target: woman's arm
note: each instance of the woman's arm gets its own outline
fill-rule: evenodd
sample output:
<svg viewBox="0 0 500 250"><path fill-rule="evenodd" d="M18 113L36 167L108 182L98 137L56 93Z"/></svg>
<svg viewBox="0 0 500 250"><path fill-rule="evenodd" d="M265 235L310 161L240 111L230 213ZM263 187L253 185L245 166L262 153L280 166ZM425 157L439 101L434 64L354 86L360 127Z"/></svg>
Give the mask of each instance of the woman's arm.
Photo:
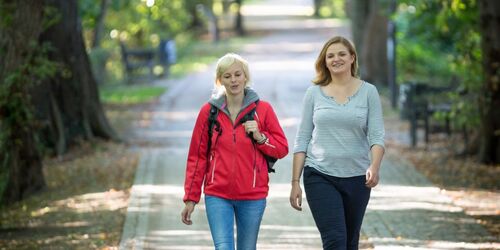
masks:
<svg viewBox="0 0 500 250"><path fill-rule="evenodd" d="M371 188L375 187L379 181L379 172L382 160L385 150L384 142L385 132L383 120L383 115L382 108L379 95L377 90L374 86L373 89L369 92L368 101L369 112L368 113L368 139L370 147L371 155L371 163L366 173L366 185Z"/></svg>
<svg viewBox="0 0 500 250"><path fill-rule="evenodd" d="M302 191L300 185L300 176L302 175L303 167L304 167L305 159L306 154L303 152L298 152L294 154L293 159L293 168L291 184L292 186L290 197L290 203L293 208L299 211L303 210L302 209L301 204L302 206Z"/></svg>
<svg viewBox="0 0 500 250"><path fill-rule="evenodd" d="M287 155L289 150L287 138L286 138L282 128L276 115L272 107L269 103L261 101L258 105L262 105L262 111L266 113L264 114L261 113L262 117L257 118L260 122L251 121L253 126L258 126L255 130L250 132L254 132L254 138L256 141L260 141L265 138L267 138L261 142L256 144L258 150L264 154L272 157L277 159L281 159ZM262 128L256 124L262 125ZM260 114L256 113L257 117ZM264 120L259 120L262 118Z"/></svg>
<svg viewBox="0 0 500 250"><path fill-rule="evenodd" d="M366 173L366 186L372 188L376 186L378 184L379 180L379 172L381 164L382 159L385 151L383 147L379 145L374 145L371 149L372 162L368 169Z"/></svg>
<svg viewBox="0 0 500 250"><path fill-rule="evenodd" d="M183 200L184 202L191 201L198 203L200 199L202 186L208 164L207 165L208 129L208 118L210 107L208 103L201 108L195 124L192 135L187 159L185 177L184 188L185 192Z"/></svg>

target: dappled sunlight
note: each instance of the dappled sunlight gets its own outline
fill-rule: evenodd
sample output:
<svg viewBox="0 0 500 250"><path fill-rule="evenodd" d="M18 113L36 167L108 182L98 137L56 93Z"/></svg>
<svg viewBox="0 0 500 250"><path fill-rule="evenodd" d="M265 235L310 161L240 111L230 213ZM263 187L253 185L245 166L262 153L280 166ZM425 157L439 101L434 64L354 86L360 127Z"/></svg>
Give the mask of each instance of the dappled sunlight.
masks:
<svg viewBox="0 0 500 250"><path fill-rule="evenodd" d="M133 189L134 195L136 194L140 196L147 195L157 194L168 195L173 195L182 198L184 194L184 187L181 185L155 185L141 184L139 185L134 185Z"/></svg>
<svg viewBox="0 0 500 250"><path fill-rule="evenodd" d="M154 236L169 236L173 237L182 236L208 236L207 240L208 239L211 239L210 231L206 230L163 230L161 231L152 231L151 235Z"/></svg>
<svg viewBox="0 0 500 250"><path fill-rule="evenodd" d="M261 225L261 229L264 230L284 231L289 231L308 232L312 232L317 233L317 228L314 226L307 226L287 225Z"/></svg>
<svg viewBox="0 0 500 250"><path fill-rule="evenodd" d="M153 130L141 131L141 135L148 136L148 137L165 138L191 138L192 134L192 130L190 130L168 131L159 129L160 130Z"/></svg>
<svg viewBox="0 0 500 250"><path fill-rule="evenodd" d="M264 50L267 51L271 51L274 53L280 52L295 53L308 53L315 52L321 49L321 46L324 44L321 42L287 42L277 42L272 44L252 43L247 44L244 46L244 50L249 51L260 51ZM309 62L301 60L290 60L288 61L281 60L277 61L271 61L273 62L269 67L264 69L272 69L276 66L279 66L283 64L283 62L292 62L297 65L304 66L308 68L314 67L313 62ZM253 70L255 64L259 64L264 63L269 64L270 61L263 62L259 61L257 62L253 62L251 66Z"/></svg>
<svg viewBox="0 0 500 250"><path fill-rule="evenodd" d="M270 60L263 62L256 62L251 65L251 69L253 70L262 72L263 71L271 71L275 72L280 71L294 71L292 72L301 71L314 71L314 66L310 64L312 63L305 62L302 60L295 60L289 59L291 60L286 60L274 61Z"/></svg>
<svg viewBox="0 0 500 250"><path fill-rule="evenodd" d="M157 119L164 120L166 119L172 121L183 121L195 119L197 117L198 111L194 111L184 112L176 112L158 111L154 111L142 112L141 118L138 122L141 127L149 126L151 124L152 120Z"/></svg>
<svg viewBox="0 0 500 250"><path fill-rule="evenodd" d="M148 249L203 249L213 249L212 244L212 240L210 231L208 230L193 229L195 230L157 230L151 231L149 235L144 239L146 245ZM187 241L187 237L189 240Z"/></svg>
<svg viewBox="0 0 500 250"><path fill-rule="evenodd" d="M269 187L270 185L269 193L267 198L268 200L275 199L286 198L288 199L290 195L290 191L291 185L288 183L284 184L270 184ZM305 198L305 193L303 193L303 194Z"/></svg>
<svg viewBox="0 0 500 250"><path fill-rule="evenodd" d="M106 192L92 193L71 197L67 199L56 201L54 204L56 207L52 209L46 207L34 213L38 215L43 215L44 213L51 212L54 210L58 210L58 207L66 207L80 213L92 212L102 210L114 211L126 207L128 198L126 193L123 191L110 190Z"/></svg>
<svg viewBox="0 0 500 250"><path fill-rule="evenodd" d="M134 212L141 213L156 212L160 211L161 207L157 206L145 206L145 204L151 204L153 199L152 198L153 195L157 195L168 196L169 200L177 200L181 201L184 194L183 186L166 185L137 184L133 186L132 191L133 195L128 206L128 212Z"/></svg>
<svg viewBox="0 0 500 250"><path fill-rule="evenodd" d="M294 5L276 4L272 5L268 4L264 5L259 5L243 5L241 9L241 13L245 16L312 16L314 13L314 8L310 5Z"/></svg>
<svg viewBox="0 0 500 250"><path fill-rule="evenodd" d="M258 245L257 249L285 249L289 248L296 249L319 249L320 241L317 228L313 225L306 226L304 225L284 225L280 224L276 225L262 224L260 228ZM260 244L259 242L265 242Z"/></svg>
<svg viewBox="0 0 500 250"><path fill-rule="evenodd" d="M311 30L318 29L322 29L329 30L341 28L345 26L345 21L338 19L314 19L312 18L308 19L304 19L299 19L294 20L286 19L262 19L252 20L252 22L247 22L246 27L250 30L257 30L261 29L268 30L278 30L282 31L285 30L292 31L296 31L300 29L305 30L309 29Z"/></svg>
<svg viewBox="0 0 500 250"><path fill-rule="evenodd" d="M289 118L279 119L280 125L284 128L290 127L294 127L298 125L300 123L300 119L299 119L295 117L293 117Z"/></svg>
<svg viewBox="0 0 500 250"><path fill-rule="evenodd" d="M100 211L106 210L109 211L114 211L123 208L127 207L127 202L128 196L124 191L120 191L110 190L111 191L96 193L90 193L82 195L74 196L66 199L53 202L52 206L47 206L31 212L31 217L37 217L42 216L49 213L59 212L66 208L73 210L78 213L82 213Z"/></svg>
<svg viewBox="0 0 500 250"><path fill-rule="evenodd" d="M412 239L394 238L388 237L380 238L374 237L369 240L378 247L374 249L394 250L405 249L411 250L444 249L496 249L500 247L500 243L484 243L462 242L444 241L422 240Z"/></svg>
<svg viewBox="0 0 500 250"><path fill-rule="evenodd" d="M56 223L55 222L55 226L64 227L84 227L92 225L88 222L86 221L71 221L73 222Z"/></svg>
<svg viewBox="0 0 500 250"><path fill-rule="evenodd" d="M410 186L388 185L382 185L372 190L371 199L368 208L370 210L405 210L420 209L447 212L461 212L462 209L452 204L449 197L440 194L440 189L436 187L420 187Z"/></svg>
<svg viewBox="0 0 500 250"><path fill-rule="evenodd" d="M443 190L443 193L451 197L455 205L465 208L467 214L474 216L495 216L500 215L500 192L492 192L476 190L472 191L466 191L462 190L458 191L447 190Z"/></svg>
<svg viewBox="0 0 500 250"><path fill-rule="evenodd" d="M163 118L171 120L176 121L181 121L192 120L196 118L198 114L198 111L192 111L188 112L155 112L161 117L165 117Z"/></svg>

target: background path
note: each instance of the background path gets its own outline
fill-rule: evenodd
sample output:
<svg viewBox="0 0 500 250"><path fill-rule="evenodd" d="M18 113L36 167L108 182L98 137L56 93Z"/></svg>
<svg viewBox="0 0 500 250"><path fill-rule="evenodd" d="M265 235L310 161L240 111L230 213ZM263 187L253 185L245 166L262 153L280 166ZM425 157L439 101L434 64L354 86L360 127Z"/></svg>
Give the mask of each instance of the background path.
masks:
<svg viewBox="0 0 500 250"><path fill-rule="evenodd" d="M213 249L211 238L205 214L203 198L192 216L193 226L182 225L180 214L182 207L183 187L185 164L191 133L199 108L209 98L213 82L214 69L213 65L206 70L189 75L182 79L168 80L156 83L169 86L169 90L161 99L152 113L151 124L144 128L137 129L135 136L152 143L155 147L141 148L141 157L135 183L133 187L120 249ZM383 161L381 185L373 190L372 196L363 226L363 238L361 248L390 249L399 249L404 246L408 249L457 249L500 248L499 244L480 242L498 242L498 236L490 236L484 228L451 203L451 199L444 195L410 165L402 160L387 158ZM314 74L314 62L324 42L333 35L350 36L349 28L344 24L331 20L313 21L300 16L282 17L264 16L258 11L253 13L249 10L267 10L270 14L286 4L291 5L290 12L307 11L311 6L311 1L300 0L296 1L273 0L260 2L247 8L247 26L253 30L266 29L273 30L269 35L245 46L239 51L249 62L255 88L262 98L272 103L288 138L291 150L300 113L302 97ZM277 173L271 175L271 188L258 242L258 249L321 249L321 241L305 199L303 212L297 212L290 207L288 199L290 188L291 164L291 153L286 158L278 161L276 165Z"/></svg>

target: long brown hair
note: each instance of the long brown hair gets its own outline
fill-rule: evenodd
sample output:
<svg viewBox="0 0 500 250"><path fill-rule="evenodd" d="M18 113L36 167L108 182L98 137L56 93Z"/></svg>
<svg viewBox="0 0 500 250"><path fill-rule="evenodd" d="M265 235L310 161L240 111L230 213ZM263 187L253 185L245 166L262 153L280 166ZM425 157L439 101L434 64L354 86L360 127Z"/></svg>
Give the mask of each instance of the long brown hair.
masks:
<svg viewBox="0 0 500 250"><path fill-rule="evenodd" d="M327 41L324 45L315 63L316 75L312 82L317 85L322 85L322 86L326 85L330 83L332 79L329 71L326 65L325 58L326 60L326 54L327 50L332 44L339 43L343 44L348 50L351 55L354 56L354 60L351 66L351 75L357 78L358 68L357 53L353 43L346 38L341 36L335 36Z"/></svg>

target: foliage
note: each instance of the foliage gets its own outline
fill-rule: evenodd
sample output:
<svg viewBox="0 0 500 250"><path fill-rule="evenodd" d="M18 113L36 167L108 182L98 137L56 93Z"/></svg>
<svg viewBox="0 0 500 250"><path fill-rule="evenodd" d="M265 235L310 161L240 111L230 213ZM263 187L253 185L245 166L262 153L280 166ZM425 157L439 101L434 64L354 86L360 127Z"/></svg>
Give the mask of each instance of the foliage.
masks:
<svg viewBox="0 0 500 250"><path fill-rule="evenodd" d="M15 130L30 130L34 127L35 123L33 116L33 107L31 106L30 99L28 94L29 88L41 80L55 74L57 64L49 60L47 54L49 46L46 44L40 47L32 54L28 55L26 62L14 71L9 73L5 78L0 86L0 109L3 113L0 125L0 158L2 161L0 163L0 198L4 191L9 171L9 166L11 155L9 155L12 149L22 147L23 140L15 137ZM36 42L31 42L29 46L37 47Z"/></svg>
<svg viewBox="0 0 500 250"><path fill-rule="evenodd" d="M198 30L192 24L198 3L209 7L214 4L214 0L195 0L191 1L175 0L108 0L110 4L104 22L104 33L101 41L100 48L88 49L97 82L108 84L121 82L124 78L118 41L123 41L130 49L139 48L157 48L161 41L172 39L176 41L179 49L185 44L181 37L189 37L196 40L191 34L195 34ZM79 0L79 8L82 19L84 38L89 45L96 26L97 17L101 12L101 0Z"/></svg>
<svg viewBox="0 0 500 250"><path fill-rule="evenodd" d="M151 0L147 1L139 0L131 0L122 6L118 6L114 5L110 10L106 20L106 25L108 32L117 33L113 38L124 40L131 46L137 46L141 47L148 46L157 46L161 39L169 39L174 37L185 29L189 23L190 18L185 7L185 1L179 0Z"/></svg>
<svg viewBox="0 0 500 250"><path fill-rule="evenodd" d="M403 83L408 81L423 82L435 86L450 86L457 91L448 93L450 100L453 104L452 119L457 126L467 125L473 127L479 124L478 107L470 104L477 100L482 82L480 39L478 28L478 8L476 0L432 0L428 1L406 0L400 2L399 8L393 18L397 25L398 30L397 37L398 44L397 53L398 83Z"/></svg>
<svg viewBox="0 0 500 250"><path fill-rule="evenodd" d="M320 17L325 17L342 18L346 18L345 7L345 2L347 1L341 0L324 0L322 1L321 2L321 6L319 10L319 13Z"/></svg>
<svg viewBox="0 0 500 250"><path fill-rule="evenodd" d="M4 191L10 167L9 165L12 155L9 154L16 149L22 147L23 139L16 137L15 131L23 130L28 131L35 127L35 122L33 116L33 109L29 93L31 88L45 79L55 74L59 65L55 62L49 60L48 55L52 49L51 45L47 43L39 44L36 38L30 41L27 41L19 66L13 70L5 72L1 79L0 90L0 113L1 117L0 128L0 195L1 197ZM14 34L17 27L12 27L12 12L5 12L10 6L0 5L0 10L5 16L0 21L0 27L7 33ZM55 13L53 8L43 8L42 29L46 29L59 20L59 16ZM8 47L10 41L8 36L4 41ZM6 51L1 51L2 55L5 55ZM16 38L10 37L13 41ZM36 141L36 134L33 135Z"/></svg>
<svg viewBox="0 0 500 250"><path fill-rule="evenodd" d="M100 93L101 99L104 103L113 104L135 104L149 102L155 99L165 92L165 87L141 86L118 86L116 87L106 87L101 89Z"/></svg>
<svg viewBox="0 0 500 250"><path fill-rule="evenodd" d="M233 38L217 42L219 43L214 43L207 41L198 41L189 34L183 34L178 36L178 62L170 67L171 77L177 78L187 74L187 73L204 69L210 64L217 60L221 56L226 53L237 50L242 44L247 43L253 39L247 37L241 38Z"/></svg>

